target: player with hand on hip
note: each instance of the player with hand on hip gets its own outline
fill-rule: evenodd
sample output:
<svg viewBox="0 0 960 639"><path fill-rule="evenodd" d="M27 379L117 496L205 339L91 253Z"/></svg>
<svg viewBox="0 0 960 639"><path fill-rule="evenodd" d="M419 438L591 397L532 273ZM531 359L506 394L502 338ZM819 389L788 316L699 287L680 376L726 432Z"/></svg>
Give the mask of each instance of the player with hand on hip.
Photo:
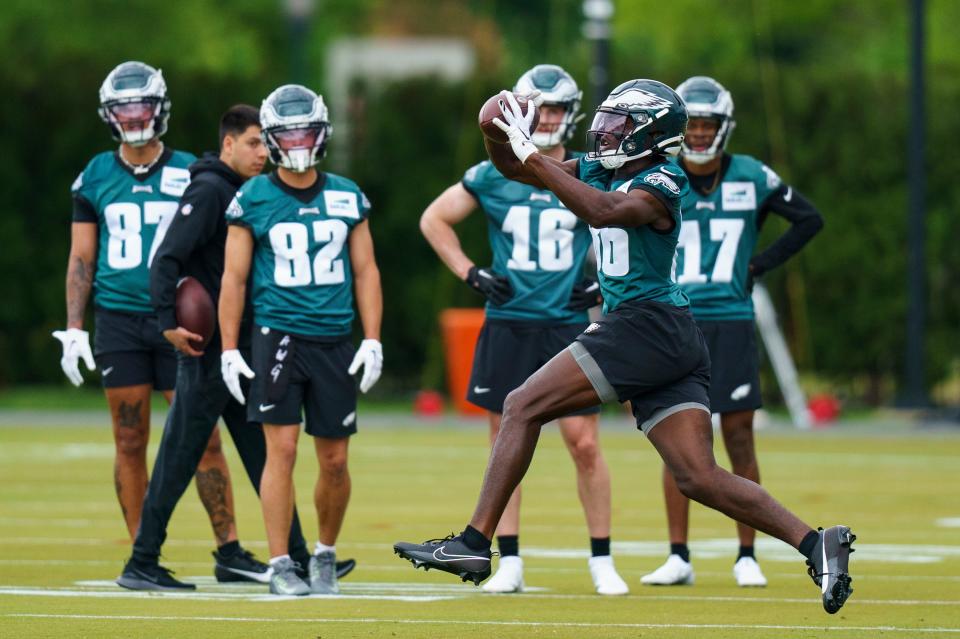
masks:
<svg viewBox="0 0 960 639"><path fill-rule="evenodd" d="M272 92L263 102L259 114L264 139L277 171L246 182L226 211L228 227L219 309L222 349L221 372L227 388L240 403L247 403L248 420L263 423L267 454L260 490L272 570L270 592L282 595L333 594L338 592L335 547L350 496L351 482L347 463L349 438L357 431L357 388L352 374L364 370L358 387L365 394L379 379L383 360L380 333L382 313L381 285L368 220L371 203L352 180L314 168L324 155L331 128L323 98L301 85L285 85ZM312 436L320 471L313 494L319 522L319 540L308 563L306 580L298 574L288 543L294 500L293 471L303 409L307 433ZM239 335L249 275L254 322L250 364L239 351ZM365 336L356 352L350 342L355 298ZM243 395L241 376L250 379L249 398Z"/></svg>
<svg viewBox="0 0 960 639"><path fill-rule="evenodd" d="M690 118L679 161L692 186L682 199L683 216L678 241L676 280L690 299L692 313L706 340L711 359L710 408L720 416L721 431L734 474L759 483L760 477L753 436L753 412L761 406L758 352L751 295L753 279L778 266L801 249L823 226L822 217L813 205L765 164L749 156L725 152L734 124L732 94L711 77L695 76L682 83L676 90L685 103ZM671 552L665 564L641 578L646 585L692 584L695 578L688 547L689 499L679 491L671 473L664 467L663 478ZM765 587L767 581L754 555L755 529L738 522L737 527L740 547L732 573L739 586ZM754 255L760 229L770 212L782 216L793 226L762 253Z"/></svg>
<svg viewBox="0 0 960 639"><path fill-rule="evenodd" d="M484 322L476 348L468 395L469 401L488 410L491 446L497 440L506 396L522 384L527 377L563 349L587 327L587 309L600 303L598 284L584 277L584 264L591 245L590 230L552 192L505 178L490 161L484 161L468 170L461 181L445 190L422 214L420 226L425 237L451 271L487 298ZM591 549L589 568L597 593L609 595L627 594L629 588L616 572L610 552L611 501L609 472L599 445L599 405L559 416L559 430L576 467L578 493L586 517ZM560 162L581 156L565 148L575 131L582 93L572 77L558 65L540 64L522 74L513 91L524 94L540 90L539 125L530 137L539 152ZM499 522L496 531L501 558L497 572L483 587L486 592L517 592L523 589L523 563L519 553L519 527L521 492L518 485ZM493 257L492 268L480 268L464 253L454 228L479 206L486 216Z"/></svg>
<svg viewBox="0 0 960 639"><path fill-rule="evenodd" d="M149 268L178 208L178 202L191 180L187 167L196 159L193 155L165 147L160 138L166 131L171 106L162 72L139 61L121 63L108 74L101 87L99 115L120 145L116 151L97 154L72 184L73 206L72 238L66 280L67 329L53 334L63 345L61 364L68 379L77 387L84 381L77 365L81 358L89 371L98 365L111 414L116 451L114 474L116 491L130 539L135 538L148 481L146 456L149 433L151 389L159 390L171 401L176 377L175 349L161 336L150 298ZM198 465L201 472L215 473L223 479L208 491L198 488L218 542L235 534L229 471L220 445L219 430L212 430ZM91 287L95 296L95 332L92 352L83 322Z"/></svg>

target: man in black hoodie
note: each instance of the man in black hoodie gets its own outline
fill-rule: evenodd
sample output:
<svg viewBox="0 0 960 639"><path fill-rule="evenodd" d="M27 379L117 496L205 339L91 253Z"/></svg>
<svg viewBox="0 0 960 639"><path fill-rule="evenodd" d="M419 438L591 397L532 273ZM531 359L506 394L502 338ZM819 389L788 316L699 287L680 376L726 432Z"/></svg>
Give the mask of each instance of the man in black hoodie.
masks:
<svg viewBox="0 0 960 639"><path fill-rule="evenodd" d="M163 335L179 352L176 390L144 502L143 513L131 556L117 582L122 587L139 590L192 590L196 586L176 580L158 561L170 516L197 469L197 464L218 418L223 417L254 488L258 491L266 454L265 441L260 424L247 422L245 408L230 396L221 378L219 336L216 332L204 351L196 351L188 342L201 339L177 323L175 313L176 284L181 277L192 276L205 286L216 306L224 263L226 231L224 211L244 181L260 173L268 155L260 135L259 112L250 105L235 105L225 113L220 122L220 155L208 153L190 166L191 183L180 200L178 212L156 254L151 271L151 297ZM214 551L216 580L269 582L269 568L242 548L234 535ZM295 510L289 541L292 557L306 569L309 555ZM221 473L195 473L198 484L219 484L227 480ZM232 494L224 491L224 502L210 517L229 517ZM244 320L240 348L249 351L249 316ZM355 565L352 559L338 563L338 572L345 574Z"/></svg>

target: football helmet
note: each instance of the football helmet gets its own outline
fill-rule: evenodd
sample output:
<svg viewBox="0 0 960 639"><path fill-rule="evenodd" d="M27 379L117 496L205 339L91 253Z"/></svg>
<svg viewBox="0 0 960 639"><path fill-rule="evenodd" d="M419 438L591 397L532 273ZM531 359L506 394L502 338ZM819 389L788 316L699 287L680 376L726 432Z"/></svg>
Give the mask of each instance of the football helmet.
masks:
<svg viewBox="0 0 960 639"><path fill-rule="evenodd" d="M320 161L324 157L327 143L332 132L327 108L321 96L301 85L289 84L277 88L261 103L260 114L263 140L269 151L271 161L275 164L295 172L305 172Z"/></svg>
<svg viewBox="0 0 960 639"><path fill-rule="evenodd" d="M525 72L518 80L513 90L516 94L525 95L535 90L539 90L543 99L542 105L555 105L564 107L564 115L562 120L553 131L532 131L531 140L539 149L549 149L568 142L574 134L577 122L584 117L580 112L582 93L572 76L559 66L550 64L540 64Z"/></svg>
<svg viewBox="0 0 960 639"><path fill-rule="evenodd" d="M624 83L615 88L597 109L596 114L587 135L587 160L599 160L606 169L617 169L627 162L655 154L676 156L679 152L686 129L688 115L682 99L668 86L658 81L646 79L636 79Z"/></svg>
<svg viewBox="0 0 960 639"><path fill-rule="evenodd" d="M120 64L111 71L102 84L99 91L100 106L98 112L102 120L109 125L114 139L132 146L143 146L153 139L161 136L166 132L171 103L166 96L166 85L160 70L138 61L129 61Z"/></svg>
<svg viewBox="0 0 960 639"><path fill-rule="evenodd" d="M695 76L688 79L678 86L676 91L684 101L690 118L708 118L718 121L718 130L711 144L706 150L696 151L685 143L681 146L684 159L696 164L702 164L712 161L723 153L736 123L733 117L734 104L730 92L714 79L706 76Z"/></svg>

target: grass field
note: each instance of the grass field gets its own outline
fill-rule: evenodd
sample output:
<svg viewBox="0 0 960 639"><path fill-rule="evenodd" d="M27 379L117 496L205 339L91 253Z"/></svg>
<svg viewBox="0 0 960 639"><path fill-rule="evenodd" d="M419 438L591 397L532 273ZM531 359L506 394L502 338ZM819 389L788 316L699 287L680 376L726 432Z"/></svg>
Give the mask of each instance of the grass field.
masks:
<svg viewBox="0 0 960 639"><path fill-rule="evenodd" d="M341 583L342 596L284 600L269 597L262 586L217 586L212 579L212 536L193 489L184 498L171 524L164 562L182 578L198 581L196 595L153 595L123 591L112 584L130 550L112 488L112 442L99 413L63 414L63 424L32 425L26 412L0 422L0 637L453 637L616 637L763 638L836 636L846 638L960 636L960 430L931 432L863 426L802 434L777 429L761 432L759 442L764 483L783 501L813 524L848 523L859 536L852 566L855 594L839 614L828 617L797 553L779 542L761 537L757 554L771 583L766 589L739 589L730 574L736 546L732 521L695 506L692 549L697 576L696 586L661 589L640 587L639 577L662 561L666 547L658 461L647 441L617 416L604 417L603 443L614 481L614 553L619 570L633 590L628 597L604 598L594 595L586 567L587 534L575 492L573 467L555 431L545 433L525 484L521 545L529 590L523 595L487 595L445 573L415 571L391 553L395 540L418 541L460 530L471 513L486 458L485 427L450 420L419 424L406 415L377 415L350 444L354 494L338 549L341 557L356 557L359 567ZM241 540L263 558L266 553L260 510L247 480L234 474ZM305 441L297 474L300 505L311 540L316 530L309 499L316 464ZM241 466L229 448L235 474Z"/></svg>

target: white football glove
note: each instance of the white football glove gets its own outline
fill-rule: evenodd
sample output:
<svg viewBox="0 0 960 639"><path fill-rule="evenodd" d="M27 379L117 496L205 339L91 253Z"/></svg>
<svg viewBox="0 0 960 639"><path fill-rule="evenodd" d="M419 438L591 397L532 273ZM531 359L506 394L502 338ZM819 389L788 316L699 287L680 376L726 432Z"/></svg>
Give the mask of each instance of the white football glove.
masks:
<svg viewBox="0 0 960 639"><path fill-rule="evenodd" d="M79 370L78 362L81 357L89 371L94 371L96 367L89 341L89 332L76 328L69 328L62 331L53 331L52 336L62 342L63 354L60 362L63 371L71 383L78 387L83 383L83 378Z"/></svg>
<svg viewBox="0 0 960 639"><path fill-rule="evenodd" d="M222 377L227 388L231 395L241 404L245 404L245 399L242 392L240 382L240 374L248 379L252 379L256 376L249 367L237 349L222 351L221 358L221 371Z"/></svg>
<svg viewBox="0 0 960 639"><path fill-rule="evenodd" d="M363 339L348 370L349 375L354 375L363 364L364 370L360 385L361 392L366 393L378 380L381 374L383 360L382 343L375 339Z"/></svg>
<svg viewBox="0 0 960 639"><path fill-rule="evenodd" d="M492 122L506 134L512 149L517 158L523 163L532 154L538 152L537 147L532 143L530 127L539 104L543 99L539 91L535 91L527 96L527 111L525 115L522 109L512 92L504 90L501 94L501 109L504 119L494 118Z"/></svg>

